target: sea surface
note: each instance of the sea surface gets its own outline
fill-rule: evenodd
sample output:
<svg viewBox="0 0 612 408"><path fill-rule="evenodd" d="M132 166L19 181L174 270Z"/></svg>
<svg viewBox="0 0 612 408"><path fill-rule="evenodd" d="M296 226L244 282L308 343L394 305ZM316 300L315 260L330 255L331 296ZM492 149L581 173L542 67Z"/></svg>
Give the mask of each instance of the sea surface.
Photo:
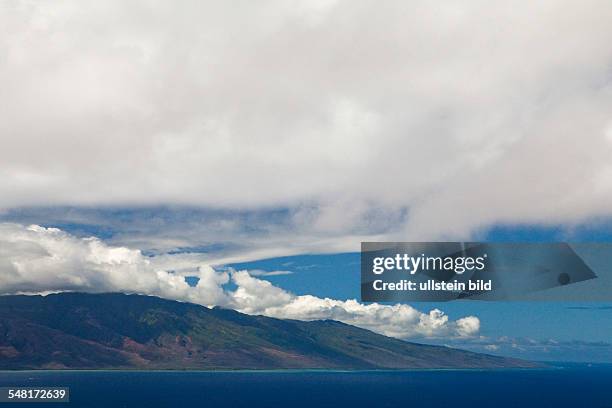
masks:
<svg viewBox="0 0 612 408"><path fill-rule="evenodd" d="M226 407L230 408L289 407L371 407L441 407L456 408L467 407L524 408L533 407L612 408L612 365L566 364L544 369L515 370L437 370L341 372L337 371L181 372L103 371L28 371L16 372L0 371L0 387L15 386L70 386L70 403L5 403L0 406L73 407Z"/></svg>

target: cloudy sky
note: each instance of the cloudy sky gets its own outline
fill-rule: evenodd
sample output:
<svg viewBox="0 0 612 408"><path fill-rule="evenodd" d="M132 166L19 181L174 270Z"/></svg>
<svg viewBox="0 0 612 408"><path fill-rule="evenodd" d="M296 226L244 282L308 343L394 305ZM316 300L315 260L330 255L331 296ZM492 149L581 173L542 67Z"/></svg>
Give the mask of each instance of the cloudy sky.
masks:
<svg viewBox="0 0 612 408"><path fill-rule="evenodd" d="M338 319L401 338L475 339L486 332L483 317L488 311L420 306L364 305L351 300L352 292L327 294L323 285L310 285L312 293L302 293L290 279L314 280L318 272L287 267L247 270L259 259L320 253L333 254L357 251L362 240L559 239L612 240L612 4L608 1L526 1L492 5L485 1L280 1L179 2L131 1L7 1L0 3L0 293L70 290L133 291L281 317ZM332 285L358 284L358 274L341 267ZM572 326L595 314L610 319L602 310L572 309ZM186 283L185 275L200 278L196 286ZM535 329L531 335L544 340L548 334ZM530 343L517 341L515 351ZM231 269L239 261L246 270Z"/></svg>

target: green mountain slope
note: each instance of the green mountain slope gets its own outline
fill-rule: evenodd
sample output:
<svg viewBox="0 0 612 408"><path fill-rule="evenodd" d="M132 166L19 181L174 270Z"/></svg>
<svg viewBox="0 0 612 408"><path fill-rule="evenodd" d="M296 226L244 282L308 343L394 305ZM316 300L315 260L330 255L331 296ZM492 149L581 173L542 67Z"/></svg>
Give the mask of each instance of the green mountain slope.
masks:
<svg viewBox="0 0 612 408"><path fill-rule="evenodd" d="M75 369L129 368L142 369L264 369L309 368L365 369L388 368L463 368L530 367L536 365L529 362L469 352L450 348L415 344L391 338L335 321L306 322L247 315L220 308L210 309L197 305L138 295L65 293L45 296L0 296L0 369L70 368Z"/></svg>

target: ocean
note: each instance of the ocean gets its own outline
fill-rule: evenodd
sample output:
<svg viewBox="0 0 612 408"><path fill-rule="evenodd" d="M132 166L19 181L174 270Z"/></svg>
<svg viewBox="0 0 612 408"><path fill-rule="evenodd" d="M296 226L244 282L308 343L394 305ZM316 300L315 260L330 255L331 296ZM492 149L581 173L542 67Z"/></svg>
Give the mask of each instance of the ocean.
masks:
<svg viewBox="0 0 612 408"><path fill-rule="evenodd" d="M433 407L458 408L465 407L526 408L531 407L612 408L612 365L563 364L544 369L368 371L343 372L337 371L276 371L192 372L170 371L157 372L129 371L44 371L0 372L0 387L66 386L70 388L70 403L0 404L19 407L146 407L207 407L247 408L297 407L367 407L371 408L392 407Z"/></svg>

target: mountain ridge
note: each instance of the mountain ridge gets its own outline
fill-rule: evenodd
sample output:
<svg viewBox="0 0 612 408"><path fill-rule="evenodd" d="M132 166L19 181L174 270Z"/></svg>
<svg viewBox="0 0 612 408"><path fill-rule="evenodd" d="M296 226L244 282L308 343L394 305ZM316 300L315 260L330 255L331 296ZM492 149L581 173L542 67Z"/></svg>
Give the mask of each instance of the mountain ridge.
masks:
<svg viewBox="0 0 612 408"><path fill-rule="evenodd" d="M470 352L441 346L424 345L387 337L367 330L332 320L309 321L287 320L248 315L230 309L212 308L150 296L114 293L92 294L74 292L46 295L0 295L0 369L187 369L208 370L231 369L393 369L426 368L486 368L535 367L539 364L526 361Z"/></svg>

